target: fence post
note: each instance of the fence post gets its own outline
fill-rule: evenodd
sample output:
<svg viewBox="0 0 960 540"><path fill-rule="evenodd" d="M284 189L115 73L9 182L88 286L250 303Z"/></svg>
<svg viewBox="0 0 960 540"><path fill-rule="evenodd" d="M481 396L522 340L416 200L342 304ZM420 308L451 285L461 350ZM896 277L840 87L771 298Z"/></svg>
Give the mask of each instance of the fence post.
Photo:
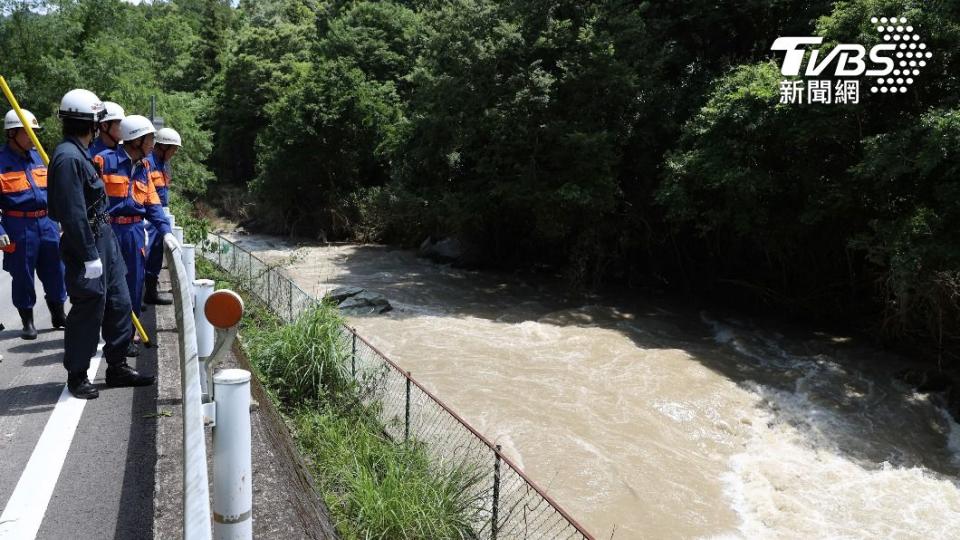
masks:
<svg viewBox="0 0 960 540"><path fill-rule="evenodd" d="M491 539L496 540L498 532L498 509L499 503L500 481L501 458L500 453L501 449L501 445L496 445L495 455L494 474L493 497L492 506Z"/></svg>
<svg viewBox="0 0 960 540"><path fill-rule="evenodd" d="M354 379L356 379L356 353L357 337L355 329L351 329L352 337L352 343L351 366L351 373Z"/></svg>
<svg viewBox="0 0 960 540"><path fill-rule="evenodd" d="M237 246L231 242L232 262L230 272L235 275L240 274L237 271Z"/></svg>
<svg viewBox="0 0 960 540"><path fill-rule="evenodd" d="M272 267L268 267L266 272L267 290L267 295L266 304L268 309L272 309L271 292L271 281Z"/></svg>
<svg viewBox="0 0 960 540"><path fill-rule="evenodd" d="M288 316L289 314L288 320L293 323L293 285L291 280L287 279L288 287Z"/></svg>
<svg viewBox="0 0 960 540"><path fill-rule="evenodd" d="M409 438L410 418L410 408L411 386L410 372L408 371L406 374L406 396L405 419L405 425L404 442L407 442Z"/></svg>
<svg viewBox="0 0 960 540"><path fill-rule="evenodd" d="M216 403L216 423L213 429L213 460L214 482L213 506L214 538L218 540L252 539L252 482L250 406L250 372L239 369L224 369L214 376Z"/></svg>

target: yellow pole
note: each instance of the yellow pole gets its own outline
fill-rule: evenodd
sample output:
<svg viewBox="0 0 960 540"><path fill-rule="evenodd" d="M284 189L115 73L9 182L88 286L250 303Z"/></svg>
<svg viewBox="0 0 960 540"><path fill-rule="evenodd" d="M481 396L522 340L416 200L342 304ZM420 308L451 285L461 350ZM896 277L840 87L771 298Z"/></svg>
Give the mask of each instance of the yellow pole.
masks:
<svg viewBox="0 0 960 540"><path fill-rule="evenodd" d="M141 323L135 313L131 312L132 321L137 331L140 335L145 348L150 348L152 345L146 332L142 326Z"/></svg>
<svg viewBox="0 0 960 540"><path fill-rule="evenodd" d="M49 159L46 153L32 128L26 118L16 99L3 76L0 76L0 86L6 98L22 123L30 138L40 155L45 165L49 165Z"/></svg>
<svg viewBox="0 0 960 540"><path fill-rule="evenodd" d="M34 145L41 157L45 165L49 166L49 158L32 128L27 120L15 97L9 87L4 77L0 74L0 88L8 101L20 120ZM133 323L137 331L140 335L145 347L149 348L151 344L150 340L135 313L131 313Z"/></svg>

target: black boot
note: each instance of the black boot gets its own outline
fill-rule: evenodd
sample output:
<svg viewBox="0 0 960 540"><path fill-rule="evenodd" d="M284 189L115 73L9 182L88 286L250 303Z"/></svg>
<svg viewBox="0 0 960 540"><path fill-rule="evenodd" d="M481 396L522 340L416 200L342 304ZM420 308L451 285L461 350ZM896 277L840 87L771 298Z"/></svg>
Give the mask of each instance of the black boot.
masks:
<svg viewBox="0 0 960 540"><path fill-rule="evenodd" d="M139 342L131 341L128 346L128 348L125 354L126 357L131 358L139 356L140 352Z"/></svg>
<svg viewBox="0 0 960 540"><path fill-rule="evenodd" d="M155 276L146 276L144 283L145 285L143 302L147 304L158 305L171 305L173 302L172 298L160 297L158 293L158 278Z"/></svg>
<svg viewBox="0 0 960 540"><path fill-rule="evenodd" d="M38 334L33 321L33 311L31 307L27 309L18 309L21 319L23 327L20 337L25 340L35 340Z"/></svg>
<svg viewBox="0 0 960 540"><path fill-rule="evenodd" d="M148 386L154 384L155 380L154 376L141 375L124 361L114 365L109 365L106 371L106 384L111 387L131 387Z"/></svg>
<svg viewBox="0 0 960 540"><path fill-rule="evenodd" d="M64 311L64 305L63 303L47 300L47 304L51 317L51 325L55 328L65 328L66 324L66 315Z"/></svg>
<svg viewBox="0 0 960 540"><path fill-rule="evenodd" d="M69 373L67 385L69 390L73 396L79 399L94 399L98 397L99 393L97 389L92 385L88 379L86 372L78 372L76 373Z"/></svg>

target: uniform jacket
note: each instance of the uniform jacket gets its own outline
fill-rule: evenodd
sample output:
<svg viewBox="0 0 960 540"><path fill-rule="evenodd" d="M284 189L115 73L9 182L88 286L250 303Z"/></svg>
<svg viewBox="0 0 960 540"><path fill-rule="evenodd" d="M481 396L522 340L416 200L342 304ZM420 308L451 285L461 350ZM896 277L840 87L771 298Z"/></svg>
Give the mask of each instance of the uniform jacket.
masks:
<svg viewBox="0 0 960 540"><path fill-rule="evenodd" d="M108 199L108 211L112 217L142 217L150 221L157 229L161 236L171 232L169 222L162 209L161 202L155 187L150 179L150 167L148 159L142 159L135 162L129 157L123 147L117 149L104 151L96 155L92 161L100 167Z"/></svg>

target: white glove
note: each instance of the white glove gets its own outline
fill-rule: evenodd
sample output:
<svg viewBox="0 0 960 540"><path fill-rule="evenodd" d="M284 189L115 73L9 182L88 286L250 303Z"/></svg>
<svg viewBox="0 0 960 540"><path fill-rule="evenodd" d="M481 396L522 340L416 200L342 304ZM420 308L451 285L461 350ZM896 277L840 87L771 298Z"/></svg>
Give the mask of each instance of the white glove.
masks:
<svg viewBox="0 0 960 540"><path fill-rule="evenodd" d="M10 244L10 239L8 235L4 234L0 236L0 248L3 248Z"/></svg>
<svg viewBox="0 0 960 540"><path fill-rule="evenodd" d="M89 261L84 263L85 267L85 272L84 277L87 279L97 279L101 277L103 273L103 266L101 261L99 258L93 261Z"/></svg>

